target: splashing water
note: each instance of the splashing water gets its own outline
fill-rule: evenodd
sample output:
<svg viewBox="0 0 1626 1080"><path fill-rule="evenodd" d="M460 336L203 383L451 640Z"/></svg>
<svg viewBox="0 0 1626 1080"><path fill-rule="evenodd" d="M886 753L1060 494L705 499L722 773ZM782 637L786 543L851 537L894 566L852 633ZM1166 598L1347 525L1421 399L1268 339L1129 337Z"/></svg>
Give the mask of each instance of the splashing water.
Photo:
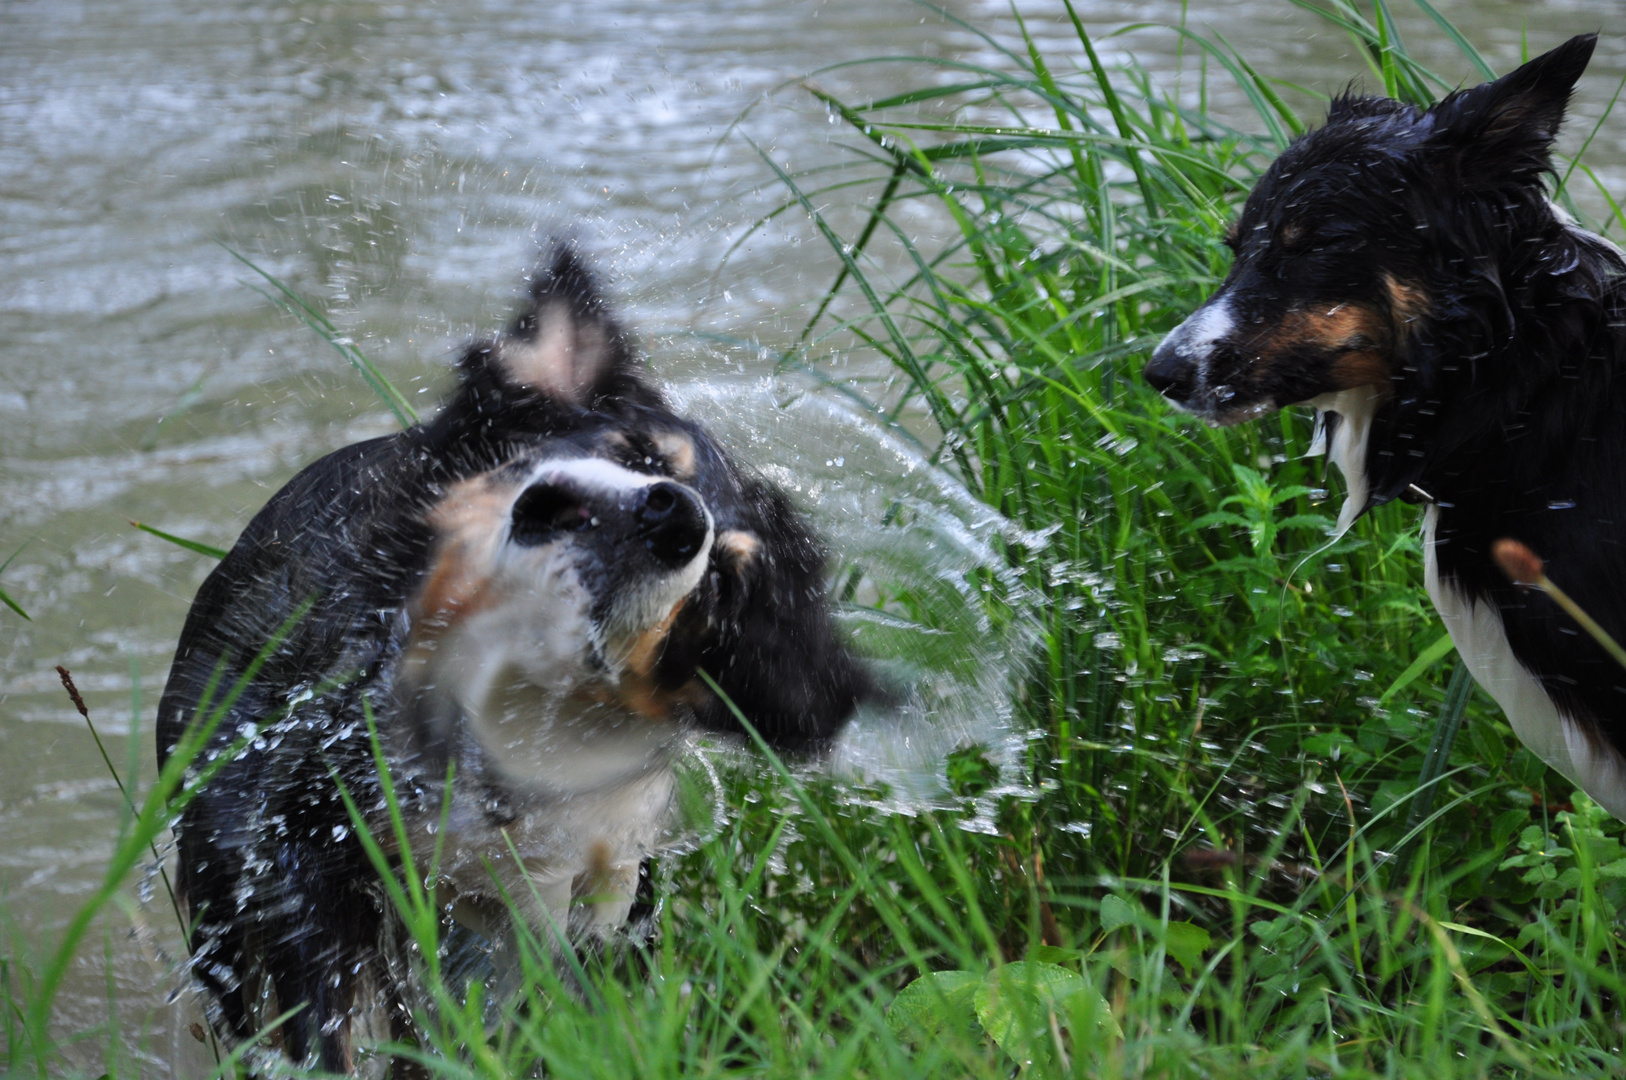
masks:
<svg viewBox="0 0 1626 1080"><path fill-rule="evenodd" d="M731 449L787 490L813 519L835 554L834 579L845 628L859 650L877 664L886 680L905 690L900 705L860 712L838 740L828 767L838 776L888 794L887 808L903 811L945 803L944 760L957 748L978 745L1007 778L1014 775L1027 736L1015 726L1012 701L1037 635L1029 597L1002 549L1010 544L1036 549L1044 539L1024 533L970 494L907 439L860 409L831 395L808 393L786 380L766 378L743 384L718 381L688 383L672 388L678 407L708 425Z"/></svg>

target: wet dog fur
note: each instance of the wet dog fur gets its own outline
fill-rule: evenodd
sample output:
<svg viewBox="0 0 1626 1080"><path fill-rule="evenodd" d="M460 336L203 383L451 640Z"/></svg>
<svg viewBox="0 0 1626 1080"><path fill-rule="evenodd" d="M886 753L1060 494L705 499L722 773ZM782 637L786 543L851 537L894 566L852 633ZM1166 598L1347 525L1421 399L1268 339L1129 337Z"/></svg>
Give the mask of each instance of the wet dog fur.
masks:
<svg viewBox="0 0 1626 1080"><path fill-rule="evenodd" d="M1626 266L1617 247L1571 223L1547 195L1551 148L1572 91L1594 50L1595 36L1585 34L1531 61L1505 77L1449 96L1426 110L1381 97L1347 95L1333 100L1325 126L1296 138L1256 184L1227 239L1236 259L1219 290L1160 344L1146 369L1146 379L1172 402L1216 424L1235 423L1299 402L1314 405L1349 489L1339 528L1394 498L1425 504L1426 585L1472 675L1500 702L1522 741L1618 817L1626 817L1626 673L1543 593L1515 589L1492 561L1491 544L1505 536L1522 542L1545 561L1549 578L1576 597L1616 640L1626 639Z"/></svg>
<svg viewBox="0 0 1626 1080"><path fill-rule="evenodd" d="M824 591L824 550L784 494L739 466L705 430L670 410L575 254L563 247L532 282L529 304L508 332L464 351L454 394L435 418L401 433L348 446L307 467L274 496L199 590L184 627L157 720L160 766L194 725L225 708L192 772L229 756L176 822L179 886L192 918L193 967L217 1030L235 1044L280 1011L304 1005L274 1036L288 1057L350 1072L356 1036L403 1031L406 1007L398 970L380 957L387 924L381 889L342 800L341 783L366 814L371 832L396 853L371 752L369 712L395 780L415 854L429 852L450 766L455 773L439 885L460 921L497 942L513 933L498 895L505 889L544 941L555 926L601 936L626 920L642 864L659 842L672 795L671 757L685 727L738 731L735 715L698 675L705 671L771 744L813 748L831 738L874 687L838 636Z"/></svg>

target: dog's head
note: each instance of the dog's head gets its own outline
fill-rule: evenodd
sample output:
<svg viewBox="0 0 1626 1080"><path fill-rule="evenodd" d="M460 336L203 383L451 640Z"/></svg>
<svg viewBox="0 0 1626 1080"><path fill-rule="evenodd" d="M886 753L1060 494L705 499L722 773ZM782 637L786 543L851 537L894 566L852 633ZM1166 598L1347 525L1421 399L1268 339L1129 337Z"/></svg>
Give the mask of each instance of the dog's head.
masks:
<svg viewBox="0 0 1626 1080"><path fill-rule="evenodd" d="M824 590L822 549L782 493L738 467L704 430L672 413L645 379L627 340L568 248L533 283L531 303L509 333L467 351L460 392L427 431L431 454L477 462L483 453L500 461L466 470L443 487L425 514L434 538L430 563L410 607L411 629L400 680L423 742L434 747L471 732L501 767L558 785L589 786L671 741L687 722L733 730L735 707L774 744L796 746L828 740L872 689L865 671L838 638ZM576 775L557 776L562 762Z"/></svg>
<svg viewBox="0 0 1626 1080"><path fill-rule="evenodd" d="M1176 405L1218 425L1240 422L1294 403L1376 408L1385 402L1428 393L1409 353L1435 316L1456 317L1465 299L1497 288L1485 256L1516 224L1558 227L1540 182L1570 94L1593 50L1595 35L1583 35L1490 83L1453 94L1426 110L1388 99L1347 95L1334 100L1325 125L1298 138L1261 177L1225 240L1236 256L1222 287L1160 343L1144 372L1149 383Z"/></svg>

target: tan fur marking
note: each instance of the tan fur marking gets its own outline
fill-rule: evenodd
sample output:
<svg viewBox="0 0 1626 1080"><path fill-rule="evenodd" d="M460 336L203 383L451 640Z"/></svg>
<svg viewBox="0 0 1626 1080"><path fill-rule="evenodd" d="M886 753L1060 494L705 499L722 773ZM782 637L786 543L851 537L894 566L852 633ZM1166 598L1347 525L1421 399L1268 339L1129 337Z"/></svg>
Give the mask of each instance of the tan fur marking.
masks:
<svg viewBox="0 0 1626 1080"><path fill-rule="evenodd" d="M1383 342L1388 336L1388 328L1374 311L1360 304L1338 304L1324 310L1297 312L1284 321L1284 329L1294 338L1301 341L1308 340L1326 349L1349 348L1357 337L1363 337L1373 342Z"/></svg>
<svg viewBox="0 0 1626 1080"><path fill-rule="evenodd" d="M1351 352L1340 357L1332 364L1329 372L1334 390L1344 390L1362 386L1374 386L1386 395L1390 391L1391 371L1387 358L1381 353L1374 351Z"/></svg>
<svg viewBox="0 0 1626 1080"><path fill-rule="evenodd" d="M628 858L629 852L623 850L621 863L616 862L617 853L609 841L600 838L593 841L586 853L586 867L572 880L571 893L572 903L601 907L612 912L631 903L635 897L638 879L638 857ZM616 922L604 927L608 929L626 918L625 911L611 916ZM635 849L630 854L642 854Z"/></svg>
<svg viewBox="0 0 1626 1080"><path fill-rule="evenodd" d="M586 858L587 866L574 880L572 886L572 897L588 903L616 898L613 890L616 874L611 847L606 840L600 838L593 841L589 847Z"/></svg>
<svg viewBox="0 0 1626 1080"><path fill-rule="evenodd" d="M714 552L733 563L733 568L737 571L743 571L758 558L762 544L755 534L741 530L725 530L717 535L713 548Z"/></svg>
<svg viewBox="0 0 1626 1080"><path fill-rule="evenodd" d="M681 432L669 431L655 434L651 440L666 462L674 478L685 481L691 480L696 474L696 455L693 442L688 435Z"/></svg>
<svg viewBox="0 0 1626 1080"><path fill-rule="evenodd" d="M1239 237L1239 222L1234 220L1229 223L1224 231L1223 236L1224 242L1228 245L1234 245L1237 241Z"/></svg>
<svg viewBox="0 0 1626 1080"><path fill-rule="evenodd" d="M668 721L681 706L697 706L707 699L707 690L696 680L674 690L659 687L650 679L632 677L627 674L617 685L587 692L587 698L601 704L633 712L649 720Z"/></svg>
<svg viewBox="0 0 1626 1080"><path fill-rule="evenodd" d="M709 698L709 692L697 679L677 689L668 690L646 685L635 692L624 692L619 700L625 706L648 718L671 719L674 712L681 706L697 707Z"/></svg>
<svg viewBox="0 0 1626 1080"><path fill-rule="evenodd" d="M645 680L651 676L664 648L667 637L673 624L687 603L687 596L678 602L659 623L640 633L629 643L623 663L623 673Z"/></svg>
<svg viewBox="0 0 1626 1080"><path fill-rule="evenodd" d="M1403 282L1386 272L1383 276L1383 284L1390 301L1390 307L1397 336L1405 337L1428 312L1431 306L1429 295L1418 284Z"/></svg>
<svg viewBox="0 0 1626 1080"><path fill-rule="evenodd" d="M661 622L637 635L627 646L617 680L589 693L595 700L632 711L651 720L668 720L680 705L699 705L705 696L704 687L696 680L675 690L660 687L655 680L655 670L675 622L687 604L686 597L679 601Z"/></svg>
<svg viewBox="0 0 1626 1080"><path fill-rule="evenodd" d="M1260 344L1255 369L1262 372L1296 346L1310 345L1328 352L1341 353L1330 366L1331 388L1337 391L1370 384L1386 394L1390 388L1391 373L1387 358L1387 346L1393 337L1387 323L1371 308L1359 304L1344 303L1324 308L1290 311L1274 331Z"/></svg>
<svg viewBox="0 0 1626 1080"><path fill-rule="evenodd" d="M531 342L504 340L498 356L513 381L574 404L583 403L602 372L610 354L609 343L601 326L596 322L574 318L566 304L554 301L538 312L536 334Z"/></svg>
<svg viewBox="0 0 1626 1080"><path fill-rule="evenodd" d="M445 633L462 619L489 606L493 600L485 589L496 558L497 542L511 502L511 490L486 475L456 483L427 516L439 539L422 587L409 605L413 625L406 663L410 674L426 663Z"/></svg>

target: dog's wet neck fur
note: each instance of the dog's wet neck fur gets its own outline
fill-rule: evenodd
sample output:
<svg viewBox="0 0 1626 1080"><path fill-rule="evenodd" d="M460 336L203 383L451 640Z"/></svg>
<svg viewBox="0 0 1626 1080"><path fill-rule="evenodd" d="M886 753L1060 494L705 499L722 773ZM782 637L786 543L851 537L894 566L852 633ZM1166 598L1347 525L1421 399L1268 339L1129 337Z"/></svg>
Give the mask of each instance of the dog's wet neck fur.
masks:
<svg viewBox="0 0 1626 1080"><path fill-rule="evenodd" d="M1432 226L1442 234L1432 250L1435 266L1427 269L1431 311L1396 356L1391 395L1374 417L1366 461L1369 509L1393 500L1424 501L1414 486L1448 509L1468 497L1483 498L1489 456L1506 458L1510 475L1539 468L1535 455L1563 455L1614 409L1617 370L1626 354L1626 264L1608 244L1561 221L1545 198L1526 192L1492 200L1501 203L1490 227L1443 221Z"/></svg>
<svg viewBox="0 0 1626 1080"><path fill-rule="evenodd" d="M1439 582L1466 605L1493 604L1503 612L1508 644L1523 665L1535 672L1559 669L1543 662L1559 642L1583 658L1584 680L1549 677L1540 681L1554 703L1592 739L1626 753L1626 671L1621 670L1542 595L1513 588L1489 557L1492 542L1507 535L1522 540L1544 559L1553 578L1595 601L1594 616L1618 637L1626 637L1626 606L1617 612L1592 586L1626 577L1626 549L1609 544L1610 533L1626 531L1626 348L1626 261L1611 244L1566 222L1539 190L1500 191L1435 224L1434 265L1428 272L1430 311L1397 356L1392 391L1372 415L1365 463L1366 510L1395 499L1435 504L1432 538Z"/></svg>

